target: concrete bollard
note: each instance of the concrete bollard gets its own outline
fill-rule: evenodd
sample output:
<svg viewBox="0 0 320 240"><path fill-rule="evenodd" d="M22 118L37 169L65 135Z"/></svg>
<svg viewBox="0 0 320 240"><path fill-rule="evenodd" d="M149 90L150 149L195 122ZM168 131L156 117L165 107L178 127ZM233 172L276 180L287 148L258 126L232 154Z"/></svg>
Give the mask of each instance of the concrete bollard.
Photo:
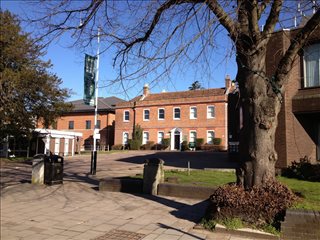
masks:
<svg viewBox="0 0 320 240"><path fill-rule="evenodd" d="M143 193L147 194L156 195L157 195L158 191L158 184L164 182L164 172L163 168L164 162L162 159L156 158L146 159L144 166L143 177Z"/></svg>

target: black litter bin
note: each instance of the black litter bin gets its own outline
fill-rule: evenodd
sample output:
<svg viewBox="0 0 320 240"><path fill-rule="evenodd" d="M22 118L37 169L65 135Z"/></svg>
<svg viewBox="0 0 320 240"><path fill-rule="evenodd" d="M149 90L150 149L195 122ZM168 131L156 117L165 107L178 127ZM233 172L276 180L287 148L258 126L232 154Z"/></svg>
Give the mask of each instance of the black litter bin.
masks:
<svg viewBox="0 0 320 240"><path fill-rule="evenodd" d="M44 183L48 185L61 184L63 183L63 167L64 161L63 157L56 155L51 155L51 156L45 159L44 176Z"/></svg>

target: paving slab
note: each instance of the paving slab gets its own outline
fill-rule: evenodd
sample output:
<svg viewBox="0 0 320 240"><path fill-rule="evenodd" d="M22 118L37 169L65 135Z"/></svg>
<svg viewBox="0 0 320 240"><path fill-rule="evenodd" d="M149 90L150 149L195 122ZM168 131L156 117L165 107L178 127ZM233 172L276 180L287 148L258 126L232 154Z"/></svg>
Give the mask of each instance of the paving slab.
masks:
<svg viewBox="0 0 320 240"><path fill-rule="evenodd" d="M154 152L145 151L119 154L99 155L98 160L97 176L88 175L90 167L90 155L83 156L67 157L65 161L65 167L64 184L50 186L30 184L31 174L31 165L26 164L17 166L1 165L1 174L5 172L5 177L1 179L1 193L0 200L1 224L0 239L56 239L79 239L83 240L100 239L112 239L112 233L132 233L132 239L137 236L144 240L153 239L163 239L167 240L174 239L182 240L195 239L215 239L212 237L217 235L217 239L232 239L230 234L219 234L195 231L193 228L196 223L203 215L207 203L198 200L159 196L136 195L114 192L97 192L98 177L113 176L126 176L142 172L144 159L156 156ZM205 154L197 158L195 154L183 154L182 158L192 160L191 165L195 168L205 168L212 167L212 161L222 162L215 159L224 155L207 155L208 161ZM167 168L184 168L186 163L177 161L177 153L164 153L159 155L168 163ZM168 160L169 156L173 160Z"/></svg>

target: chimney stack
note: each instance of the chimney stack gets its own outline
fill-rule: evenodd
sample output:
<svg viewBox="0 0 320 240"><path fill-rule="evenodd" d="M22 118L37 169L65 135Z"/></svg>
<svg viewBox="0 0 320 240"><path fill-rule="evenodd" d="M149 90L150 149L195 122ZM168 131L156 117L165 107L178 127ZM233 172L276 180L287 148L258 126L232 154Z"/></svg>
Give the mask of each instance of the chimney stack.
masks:
<svg viewBox="0 0 320 240"><path fill-rule="evenodd" d="M145 96L149 95L150 91L149 90L149 85L147 84L145 84L143 88L143 96Z"/></svg>
<svg viewBox="0 0 320 240"><path fill-rule="evenodd" d="M232 86L230 76L228 75L226 75L225 80L225 88L227 92L231 87Z"/></svg>

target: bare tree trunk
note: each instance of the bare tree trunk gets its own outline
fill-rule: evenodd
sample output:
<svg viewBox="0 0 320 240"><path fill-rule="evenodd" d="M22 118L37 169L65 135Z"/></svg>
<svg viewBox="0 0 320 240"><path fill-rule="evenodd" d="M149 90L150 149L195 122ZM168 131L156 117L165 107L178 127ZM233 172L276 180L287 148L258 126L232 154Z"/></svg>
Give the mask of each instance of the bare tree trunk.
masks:
<svg viewBox="0 0 320 240"><path fill-rule="evenodd" d="M276 92L272 83L265 75L265 52L264 50L257 55L251 55L249 59L246 55L238 55L237 59L238 65L238 71L237 78L240 88L242 112L243 112L243 127L240 134L240 152L241 166L237 173L238 184L243 185L247 190L253 186L261 184L271 179L275 179L275 163L277 160L277 154L275 150L275 133L277 125L277 118L281 105L281 100L279 96Z"/></svg>

